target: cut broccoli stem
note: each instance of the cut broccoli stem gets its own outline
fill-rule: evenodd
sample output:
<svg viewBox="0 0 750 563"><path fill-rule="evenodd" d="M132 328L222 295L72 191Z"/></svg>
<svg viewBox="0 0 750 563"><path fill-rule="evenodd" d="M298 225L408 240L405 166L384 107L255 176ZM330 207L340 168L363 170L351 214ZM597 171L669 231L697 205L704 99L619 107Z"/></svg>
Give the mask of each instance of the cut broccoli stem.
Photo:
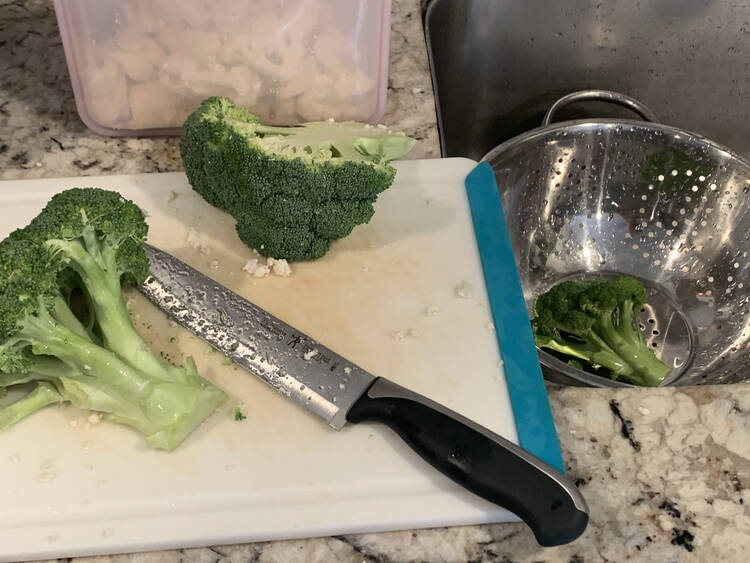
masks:
<svg viewBox="0 0 750 563"><path fill-rule="evenodd" d="M81 337L91 340L91 336L89 332L70 309L62 296L56 296L54 302L51 312L52 317L59 323Z"/></svg>
<svg viewBox="0 0 750 563"><path fill-rule="evenodd" d="M35 389L17 401L1 408L0 409L0 430L4 430L12 426L21 420L43 408L51 404L61 402L62 398L52 385L45 382L37 383Z"/></svg>
<svg viewBox="0 0 750 563"><path fill-rule="evenodd" d="M152 379L139 370L126 363L114 354L59 324L49 314L39 312L38 316L31 316L26 319L19 334L11 340L31 343L33 354L54 356L85 373L95 373L97 377L118 389L136 395L141 394L152 383Z"/></svg>
<svg viewBox="0 0 750 563"><path fill-rule="evenodd" d="M613 312L601 313L599 321L599 328L604 339L613 351L623 359L631 368L627 376L639 385L656 386L670 373L671 369L657 358L653 351L649 349L644 341L640 332L633 324L633 302L629 300L624 300L618 313L617 325L613 324Z"/></svg>
<svg viewBox="0 0 750 563"><path fill-rule="evenodd" d="M70 259L70 266L77 271L86 287L92 301L96 318L104 339L103 345L122 358L127 358L129 362L140 370L163 380L187 383L193 380L184 370L170 366L157 357L133 326L120 285L120 276L114 265L114 252L106 251L98 253L107 265L107 269L103 268L79 241L52 240L47 243Z"/></svg>
<svg viewBox="0 0 750 563"><path fill-rule="evenodd" d="M569 339L564 342L559 341L553 337L537 337L537 343L539 347L545 348L577 358L591 364L602 366L609 370L616 379L632 376L632 368L595 333L590 330L585 333L577 336L581 337L581 342L573 342Z"/></svg>

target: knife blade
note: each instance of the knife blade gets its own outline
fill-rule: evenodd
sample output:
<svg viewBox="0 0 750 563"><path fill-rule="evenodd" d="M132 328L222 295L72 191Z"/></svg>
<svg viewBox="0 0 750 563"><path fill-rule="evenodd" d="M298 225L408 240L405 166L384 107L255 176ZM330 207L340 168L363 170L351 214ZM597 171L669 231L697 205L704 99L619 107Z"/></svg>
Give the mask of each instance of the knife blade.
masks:
<svg viewBox="0 0 750 563"><path fill-rule="evenodd" d="M148 244L143 244L150 263L150 274L140 289L151 301L176 321L293 401L320 417L336 431L347 423L378 422L388 426L428 463L474 494L510 510L526 522L542 546L560 545L575 540L587 528L589 507L572 480L538 458L497 434L429 399L380 376L373 375L317 341L208 277L177 258Z"/></svg>

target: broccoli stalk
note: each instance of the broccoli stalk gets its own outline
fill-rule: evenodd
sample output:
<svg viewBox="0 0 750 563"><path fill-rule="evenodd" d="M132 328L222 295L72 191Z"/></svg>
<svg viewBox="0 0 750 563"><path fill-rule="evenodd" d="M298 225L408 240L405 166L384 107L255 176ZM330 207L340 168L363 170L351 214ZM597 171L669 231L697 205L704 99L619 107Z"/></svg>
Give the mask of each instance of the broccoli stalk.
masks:
<svg viewBox="0 0 750 563"><path fill-rule="evenodd" d="M37 384L33 390L15 402L0 408L0 430L6 429L27 417L37 411L49 405L61 402L62 398L52 385L48 383L42 382Z"/></svg>
<svg viewBox="0 0 750 563"><path fill-rule="evenodd" d="M143 283L148 271L148 261L141 245L147 231L143 214L133 203L126 201L114 192L94 189L73 189L54 196L42 212L24 229L17 231L0 243L0 388L38 381L38 387L27 397L0 411L0 418L10 423L54 400L49 385L57 392L57 401L68 401L78 407L100 412L113 421L128 425L145 435L148 447L172 450L226 399L226 394L198 375L194 361L189 357L184 367L170 366L154 355L133 326L123 297L121 283ZM70 307L66 299L76 289L80 289L86 298L86 319L82 319Z"/></svg>
<svg viewBox="0 0 750 563"><path fill-rule="evenodd" d="M605 367L611 378L645 386L657 386L672 370L657 358L652 350L647 347L640 332L634 310L646 302L646 292L641 282L631 277L622 277L617 279L588 281L568 281L557 285L537 298L534 307L534 319L532 323L537 346L586 363L596 370Z"/></svg>
<svg viewBox="0 0 750 563"><path fill-rule="evenodd" d="M313 259L323 256L333 240L347 236L356 225L368 222L374 213L373 205L379 194L390 186L395 176L395 169L387 163L408 153L415 142L403 134L356 122L313 122L294 127L275 127L261 124L257 116L222 97L213 97L206 100L183 124L180 142L181 157L190 185L209 203L231 214L235 219L238 238L265 256L294 260Z"/></svg>

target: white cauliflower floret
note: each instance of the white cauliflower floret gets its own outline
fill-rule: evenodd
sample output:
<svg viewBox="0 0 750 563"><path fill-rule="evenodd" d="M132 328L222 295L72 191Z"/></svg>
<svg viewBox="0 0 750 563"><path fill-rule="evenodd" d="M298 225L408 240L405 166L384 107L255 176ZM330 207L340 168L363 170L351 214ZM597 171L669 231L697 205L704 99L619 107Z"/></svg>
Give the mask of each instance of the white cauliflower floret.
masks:
<svg viewBox="0 0 750 563"><path fill-rule="evenodd" d="M312 51L315 56L323 68L329 69L341 61L346 53L350 53L353 47L346 35L337 28L333 26L328 26L319 32L312 45Z"/></svg>
<svg viewBox="0 0 750 563"><path fill-rule="evenodd" d="M119 63L124 73L136 82L146 82L153 78L156 70L161 64L166 56L165 51L153 39L130 32L119 37L117 41L117 48L114 52L114 60Z"/></svg>
<svg viewBox="0 0 750 563"><path fill-rule="evenodd" d="M200 233L194 228L190 226L186 239L187 244L193 248L199 250L203 254L208 256L211 252L211 244L207 236L202 233Z"/></svg>
<svg viewBox="0 0 750 563"><path fill-rule="evenodd" d="M117 78L110 84L110 90L105 95L92 96L88 98L87 105L89 112L94 120L99 124L106 127L122 127L123 124L128 121L131 115L128 99L128 95L126 79L122 74L118 74Z"/></svg>
<svg viewBox="0 0 750 563"><path fill-rule="evenodd" d="M275 275L282 277L289 277L292 272L291 268L286 259L281 259L267 258L267 266L272 270Z"/></svg>
<svg viewBox="0 0 750 563"><path fill-rule="evenodd" d="M172 54L180 54L186 59L193 61L211 61L211 57L216 58L218 54L221 44L220 38L218 33L203 31L199 29L182 29L170 24L171 25L156 35L159 42Z"/></svg>
<svg viewBox="0 0 750 563"><path fill-rule="evenodd" d="M251 258L253 259L249 259L242 269L251 275L257 278L261 278L265 277L269 274L269 270L268 266L263 264L256 258Z"/></svg>
<svg viewBox="0 0 750 563"><path fill-rule="evenodd" d="M238 65L230 68L226 73L223 82L236 93L235 101L238 105L247 106L253 106L256 102L259 96L262 85L261 81L257 74L245 66Z"/></svg>
<svg viewBox="0 0 750 563"><path fill-rule="evenodd" d="M137 128L171 127L178 123L175 109L173 103L174 90L159 82L149 82L130 85L128 94L131 113L130 127Z"/></svg>
<svg viewBox="0 0 750 563"><path fill-rule="evenodd" d="M333 90L341 99L345 99L349 97L363 95L374 90L375 86L373 79L360 70L355 70L350 72L343 72L336 82L333 86Z"/></svg>
<svg viewBox="0 0 750 563"><path fill-rule="evenodd" d="M103 65L88 64L82 67L81 72L81 77L84 93L86 97L106 96L119 86L119 82L125 79L117 65L113 60L108 60Z"/></svg>

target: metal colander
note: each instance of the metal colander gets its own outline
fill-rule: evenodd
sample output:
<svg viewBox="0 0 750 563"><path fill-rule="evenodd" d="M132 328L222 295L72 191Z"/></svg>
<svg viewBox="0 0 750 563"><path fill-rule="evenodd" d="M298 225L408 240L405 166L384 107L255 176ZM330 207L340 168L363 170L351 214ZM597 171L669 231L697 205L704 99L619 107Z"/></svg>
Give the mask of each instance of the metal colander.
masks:
<svg viewBox="0 0 750 563"><path fill-rule="evenodd" d="M662 385L740 382L750 380L750 272L747 261L750 250L750 160L709 140L674 127L653 123L653 114L637 101L613 92L587 90L564 97L550 108L541 127L507 141L483 157L495 170L521 281L529 309L537 296L564 279L630 274L644 281L650 298L639 314L644 339L660 359L674 368ZM608 100L634 109L646 121L594 119L549 124L557 110L572 102L591 99ZM602 386L628 386L578 369L539 349L540 360L547 378L570 384Z"/></svg>

